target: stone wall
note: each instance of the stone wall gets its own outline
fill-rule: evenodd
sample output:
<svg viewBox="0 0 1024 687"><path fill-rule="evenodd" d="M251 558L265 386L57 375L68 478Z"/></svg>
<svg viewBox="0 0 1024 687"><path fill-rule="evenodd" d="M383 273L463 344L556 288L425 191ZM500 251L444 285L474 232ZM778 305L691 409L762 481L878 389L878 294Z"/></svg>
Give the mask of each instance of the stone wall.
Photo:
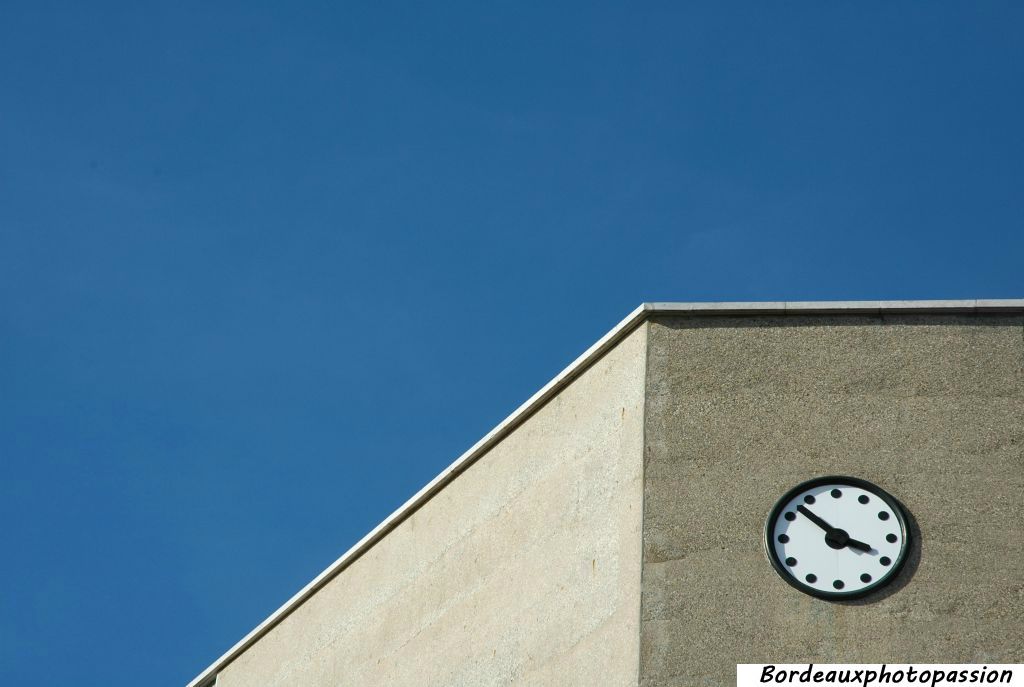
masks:
<svg viewBox="0 0 1024 687"><path fill-rule="evenodd" d="M736 663L753 662L1024 662L1024 321L1020 315L657 317L650 322L647 374L641 646L641 685L656 686L734 685ZM787 489L813 476L838 473L872 480L901 500L910 512L915 543L909 561L893 584L861 600L839 603L812 598L788 586L773 570L763 551L762 529L771 506Z"/></svg>
<svg viewBox="0 0 1024 687"><path fill-rule="evenodd" d="M599 686L636 685L639 656L643 410L646 327L640 327L403 522L220 672L217 687L345 687L419 687L463 685Z"/></svg>

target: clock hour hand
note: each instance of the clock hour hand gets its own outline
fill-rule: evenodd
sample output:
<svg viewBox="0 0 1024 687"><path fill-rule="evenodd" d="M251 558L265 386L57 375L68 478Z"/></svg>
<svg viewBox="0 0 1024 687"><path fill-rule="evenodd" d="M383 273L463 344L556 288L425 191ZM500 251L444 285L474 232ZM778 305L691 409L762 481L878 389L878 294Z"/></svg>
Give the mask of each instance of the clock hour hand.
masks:
<svg viewBox="0 0 1024 687"><path fill-rule="evenodd" d="M836 530L831 525L813 513L802 504L797 507L798 511L827 533Z"/></svg>
<svg viewBox="0 0 1024 687"><path fill-rule="evenodd" d="M838 549L848 546L855 549L865 552L870 552L873 547L863 542L850 538L848 534L844 530L833 527L803 505L798 505L797 510L809 519L820 528L825 531L825 538L826 542L830 547Z"/></svg>
<svg viewBox="0 0 1024 687"><path fill-rule="evenodd" d="M858 549L865 552L869 552L873 549L871 546L863 542L850 538L846 540L846 545L852 548Z"/></svg>

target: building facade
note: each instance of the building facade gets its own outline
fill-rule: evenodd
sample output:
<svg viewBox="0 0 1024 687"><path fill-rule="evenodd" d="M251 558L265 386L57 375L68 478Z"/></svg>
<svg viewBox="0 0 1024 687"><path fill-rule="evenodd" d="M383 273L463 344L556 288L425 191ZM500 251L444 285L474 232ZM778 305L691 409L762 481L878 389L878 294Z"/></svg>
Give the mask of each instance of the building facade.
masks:
<svg viewBox="0 0 1024 687"><path fill-rule="evenodd" d="M852 302L846 303L644 304L413 498L193 681L189 687L389 685L644 685L734 685L736 663L1024 663L1024 301ZM911 542L906 562L889 583L864 597L841 601L815 598L787 584L768 561L764 541L765 519L780 496L796 484L820 475L847 475L872 481L899 499L906 512Z"/></svg>

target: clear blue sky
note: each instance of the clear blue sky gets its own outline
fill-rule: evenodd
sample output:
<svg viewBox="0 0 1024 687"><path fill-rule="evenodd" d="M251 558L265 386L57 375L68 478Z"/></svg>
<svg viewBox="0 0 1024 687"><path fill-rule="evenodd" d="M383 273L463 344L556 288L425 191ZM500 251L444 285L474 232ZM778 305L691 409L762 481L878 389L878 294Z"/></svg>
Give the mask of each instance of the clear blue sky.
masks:
<svg viewBox="0 0 1024 687"><path fill-rule="evenodd" d="M407 3L4 3L0 12L0 469L0 683L15 685L182 685L264 618L641 301L1021 297L1024 293L1024 11L1020 3L542 3Z"/></svg>

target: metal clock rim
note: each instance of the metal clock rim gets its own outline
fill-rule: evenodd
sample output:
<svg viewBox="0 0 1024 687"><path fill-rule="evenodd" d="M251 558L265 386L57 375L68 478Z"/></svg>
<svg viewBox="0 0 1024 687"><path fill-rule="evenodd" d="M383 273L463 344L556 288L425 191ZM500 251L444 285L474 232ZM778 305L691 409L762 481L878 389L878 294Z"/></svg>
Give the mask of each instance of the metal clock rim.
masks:
<svg viewBox="0 0 1024 687"><path fill-rule="evenodd" d="M912 542L905 510L900 502L879 486L864 479L843 475L827 475L806 480L790 489L776 501L765 522L763 537L764 551L776 573L790 586L806 594L827 600L849 600L866 596L885 586L893 581L908 558ZM845 592L830 592L815 589L802 584L793 577L778 558L773 542L773 526L786 504L799 493L823 484L846 484L864 489L878 497L892 509L899 524L903 544L898 558L894 561L888 574L876 583L855 591Z"/></svg>

